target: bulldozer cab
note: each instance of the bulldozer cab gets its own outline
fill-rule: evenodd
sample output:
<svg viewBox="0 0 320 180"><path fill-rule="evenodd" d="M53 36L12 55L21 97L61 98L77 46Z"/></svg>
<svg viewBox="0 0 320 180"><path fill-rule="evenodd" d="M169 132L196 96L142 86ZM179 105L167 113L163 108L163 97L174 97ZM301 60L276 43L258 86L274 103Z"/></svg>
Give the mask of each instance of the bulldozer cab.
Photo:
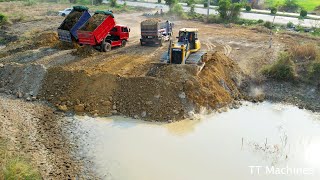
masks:
<svg viewBox="0 0 320 180"><path fill-rule="evenodd" d="M179 33L178 42L185 44L189 44L189 49L192 49L190 50L197 48L195 47L196 41L198 38L197 39L197 34L198 30L194 28L183 28L185 29L180 29Z"/></svg>

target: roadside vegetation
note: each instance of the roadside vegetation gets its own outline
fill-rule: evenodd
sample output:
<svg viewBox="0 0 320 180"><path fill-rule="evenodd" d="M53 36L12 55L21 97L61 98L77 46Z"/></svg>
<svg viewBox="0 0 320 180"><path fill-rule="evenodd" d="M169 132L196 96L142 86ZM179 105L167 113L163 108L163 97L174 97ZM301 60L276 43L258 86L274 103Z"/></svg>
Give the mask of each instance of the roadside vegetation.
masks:
<svg viewBox="0 0 320 180"><path fill-rule="evenodd" d="M273 64L266 66L262 68L261 73L268 78L272 78L278 80L300 80L308 83L315 84L320 84L320 48L316 44L308 43L304 44L291 44L288 50L284 52L280 52L277 60Z"/></svg>
<svg viewBox="0 0 320 180"><path fill-rule="evenodd" d="M37 169L30 165L30 161L19 154L9 150L7 146L8 145L6 141L0 138L0 179L9 180L21 179L28 180L40 180L42 179Z"/></svg>

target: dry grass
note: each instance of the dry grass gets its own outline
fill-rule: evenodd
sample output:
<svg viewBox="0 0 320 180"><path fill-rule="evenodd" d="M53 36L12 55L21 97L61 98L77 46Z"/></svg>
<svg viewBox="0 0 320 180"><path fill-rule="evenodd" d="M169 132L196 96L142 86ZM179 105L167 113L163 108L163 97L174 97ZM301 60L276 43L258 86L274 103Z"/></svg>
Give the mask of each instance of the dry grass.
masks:
<svg viewBox="0 0 320 180"><path fill-rule="evenodd" d="M292 44L290 47L289 52L292 56L294 60L299 61L303 61L316 60L320 53L319 54L319 50L316 44L310 43L306 43L308 44Z"/></svg>

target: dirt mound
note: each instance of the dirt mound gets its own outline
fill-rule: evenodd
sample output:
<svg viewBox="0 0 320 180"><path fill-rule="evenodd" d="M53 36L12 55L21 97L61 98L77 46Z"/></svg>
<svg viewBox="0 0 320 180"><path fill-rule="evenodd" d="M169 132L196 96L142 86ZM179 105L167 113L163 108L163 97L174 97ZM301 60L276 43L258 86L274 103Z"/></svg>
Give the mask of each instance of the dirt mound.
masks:
<svg viewBox="0 0 320 180"><path fill-rule="evenodd" d="M52 46L56 45L59 41L58 35L57 32L51 31L46 31L48 32L44 32L40 34L34 38L35 40L34 42L36 47L48 46Z"/></svg>
<svg viewBox="0 0 320 180"><path fill-rule="evenodd" d="M75 111L78 113L88 112L92 115L104 115L121 114L136 118L164 121L182 119L188 116L189 111L199 111L201 107L214 108L220 107L228 104L241 97L240 93L237 89L237 84L241 80L236 76L241 73L236 65L228 58L222 54L216 52L210 58L205 67L198 77L195 74L195 67L192 65L172 65L156 66L150 70L149 76L137 77L123 77L106 73L100 73L90 74L84 70L73 71L64 69L60 67L49 69L39 96L43 99L47 100L63 111Z"/></svg>
<svg viewBox="0 0 320 180"><path fill-rule="evenodd" d="M75 51L71 54L81 57L87 57L95 53L96 51L93 47L89 46L79 46L77 48L76 46L76 51Z"/></svg>
<svg viewBox="0 0 320 180"><path fill-rule="evenodd" d="M96 29L106 18L107 16L103 14L94 14L88 21L84 26L84 27L81 28L81 30L86 31L92 31Z"/></svg>
<svg viewBox="0 0 320 180"><path fill-rule="evenodd" d="M0 68L0 91L5 92L16 95L19 97L31 98L37 96L37 95L42 84L42 81L45 76L46 72L45 66L41 65L33 65L35 64L24 65L12 63L13 64L8 64Z"/></svg>
<svg viewBox="0 0 320 180"><path fill-rule="evenodd" d="M82 12L74 11L70 13L66 18L64 22L61 27L62 30L67 30L67 31L71 30L71 29L77 22L81 16L82 14Z"/></svg>

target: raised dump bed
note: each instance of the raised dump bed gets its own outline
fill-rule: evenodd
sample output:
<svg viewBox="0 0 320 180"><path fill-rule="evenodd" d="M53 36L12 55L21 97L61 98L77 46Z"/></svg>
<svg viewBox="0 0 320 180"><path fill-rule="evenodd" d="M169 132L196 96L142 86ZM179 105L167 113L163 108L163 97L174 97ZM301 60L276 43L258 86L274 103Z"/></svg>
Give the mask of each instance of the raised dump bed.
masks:
<svg viewBox="0 0 320 180"><path fill-rule="evenodd" d="M70 13L61 24L58 29L58 34L59 38L61 41L72 42L73 40L78 41L78 38L77 31L82 25L86 23L91 16L88 11L88 8L84 6L74 6L72 11Z"/></svg>
<svg viewBox="0 0 320 180"><path fill-rule="evenodd" d="M115 26L115 22L114 17L112 13L108 11L96 11L94 15L78 30L79 44L85 44L94 46L100 44L114 27Z"/></svg>

